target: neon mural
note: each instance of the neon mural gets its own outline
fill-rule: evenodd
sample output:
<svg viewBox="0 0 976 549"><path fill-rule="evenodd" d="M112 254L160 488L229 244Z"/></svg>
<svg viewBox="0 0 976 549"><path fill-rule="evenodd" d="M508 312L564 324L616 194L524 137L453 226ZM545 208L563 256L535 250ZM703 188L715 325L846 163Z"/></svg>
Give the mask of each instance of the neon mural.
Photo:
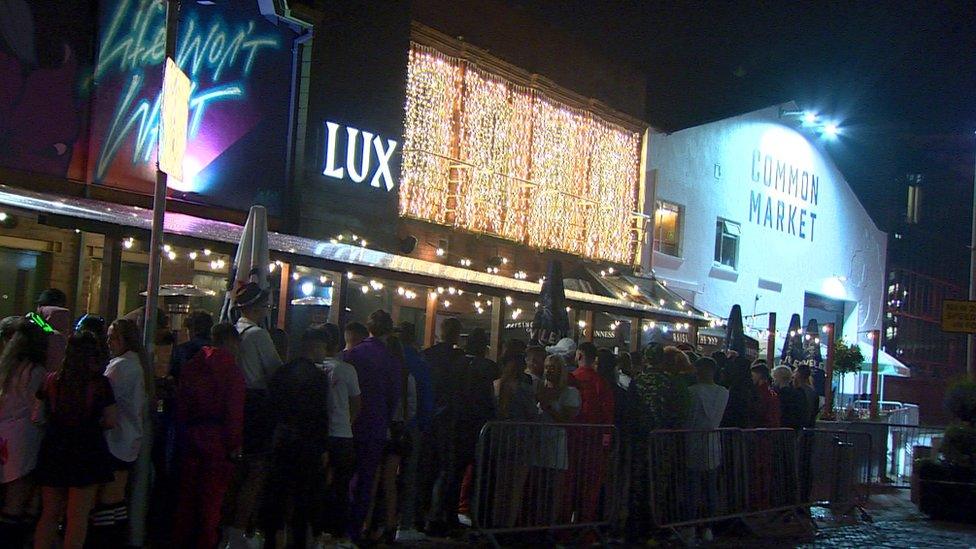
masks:
<svg viewBox="0 0 976 549"><path fill-rule="evenodd" d="M203 191L203 184L193 179L229 145L227 138L233 133L222 127L206 128L204 123L209 109L221 102L245 101L248 89L248 80L255 66L267 52L281 49L283 40L279 31L258 31L254 19L230 23L218 13L207 13L204 8L186 11L181 21L176 57L177 64L189 75L193 83L190 104L189 144L185 170L188 175L183 182L171 182L171 187L186 192ZM96 83L119 76L123 82L100 148L95 155L93 182L103 182L117 156L124 150L130 150L132 163L146 165L154 159L159 123L160 100L156 75L147 78L147 72L158 68L163 63L165 35L165 10L162 2L122 0L111 13L103 28L93 75Z"/></svg>

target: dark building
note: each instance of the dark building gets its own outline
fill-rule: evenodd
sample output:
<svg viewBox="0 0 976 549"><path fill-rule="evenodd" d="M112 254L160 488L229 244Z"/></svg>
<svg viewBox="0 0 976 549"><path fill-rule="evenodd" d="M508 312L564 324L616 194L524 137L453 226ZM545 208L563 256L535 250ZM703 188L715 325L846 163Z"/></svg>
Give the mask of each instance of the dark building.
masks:
<svg viewBox="0 0 976 549"><path fill-rule="evenodd" d="M896 188L902 198L900 213L889 235L889 249L885 291L885 313L883 347L911 368L911 377L894 381L886 386L887 399L923 403L920 410L924 421L939 423L949 419L941 404L946 385L966 374L966 337L962 334L943 332L941 325L942 303L948 299L966 299L968 282L968 245L970 205L962 178L948 170L931 170L926 173L907 174ZM951 146L942 140L942 147Z"/></svg>

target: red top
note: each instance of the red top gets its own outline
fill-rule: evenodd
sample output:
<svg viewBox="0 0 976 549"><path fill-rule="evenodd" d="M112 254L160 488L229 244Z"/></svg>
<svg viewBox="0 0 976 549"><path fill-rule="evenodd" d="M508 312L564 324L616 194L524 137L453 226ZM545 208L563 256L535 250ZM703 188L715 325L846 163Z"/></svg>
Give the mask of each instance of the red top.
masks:
<svg viewBox="0 0 976 549"><path fill-rule="evenodd" d="M235 357L226 350L205 345L201 350L181 368L177 397L177 421L186 428L205 427L219 430L221 441L208 440L204 444L222 443L222 450L229 452L239 449L242 443L245 383L241 370L236 365Z"/></svg>
<svg viewBox="0 0 976 549"><path fill-rule="evenodd" d="M580 367L571 373L571 383L579 390L581 398L581 406L578 414L574 421L578 423L599 424L612 424L614 420L614 397L612 387L593 369L586 367Z"/></svg>

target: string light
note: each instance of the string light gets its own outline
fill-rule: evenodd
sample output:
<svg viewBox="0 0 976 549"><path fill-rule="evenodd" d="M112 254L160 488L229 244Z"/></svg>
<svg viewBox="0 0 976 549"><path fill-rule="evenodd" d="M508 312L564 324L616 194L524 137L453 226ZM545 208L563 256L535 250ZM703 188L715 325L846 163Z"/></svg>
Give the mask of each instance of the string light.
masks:
<svg viewBox="0 0 976 549"><path fill-rule="evenodd" d="M319 278L320 284L326 284L327 280L328 282L328 277L324 275L321 275Z"/></svg>
<svg viewBox="0 0 976 549"><path fill-rule="evenodd" d="M448 300L444 300L443 304L445 308L449 308L451 304L452 303Z"/></svg>
<svg viewBox="0 0 976 549"><path fill-rule="evenodd" d="M459 262L459 264L463 267L469 267L472 265L472 261L470 259L466 258L462 258Z"/></svg>
<svg viewBox="0 0 976 549"><path fill-rule="evenodd" d="M193 251L188 254L191 261L192 260L196 260L198 256L197 252L195 251Z"/></svg>
<svg viewBox="0 0 976 549"><path fill-rule="evenodd" d="M586 112L543 97L539 92L488 73L464 60L452 58L428 47L412 44L409 54L399 209L401 215L521 242L536 247L552 249L620 263L629 263L636 249L637 234L631 223L637 200L641 136Z"/></svg>
<svg viewBox="0 0 976 549"><path fill-rule="evenodd" d="M133 247L134 243L134 238L130 237L123 240L123 245L125 249L130 249Z"/></svg>
<svg viewBox="0 0 976 549"><path fill-rule="evenodd" d="M211 254L212 253L210 249L206 248L203 250L204 256L205 256L209 257Z"/></svg>
<svg viewBox="0 0 976 549"><path fill-rule="evenodd" d="M445 251L443 248L437 248L435 252L438 257L440 257L444 256L446 252Z"/></svg>

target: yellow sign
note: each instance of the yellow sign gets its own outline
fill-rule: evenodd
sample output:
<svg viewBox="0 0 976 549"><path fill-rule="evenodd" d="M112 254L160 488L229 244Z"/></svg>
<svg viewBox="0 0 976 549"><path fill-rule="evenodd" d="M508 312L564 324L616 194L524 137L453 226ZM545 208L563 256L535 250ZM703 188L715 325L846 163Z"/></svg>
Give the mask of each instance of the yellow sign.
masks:
<svg viewBox="0 0 976 549"><path fill-rule="evenodd" d="M188 107L190 94L191 82L187 75L181 71L172 58L167 58L164 75L163 95L161 109L161 127L158 151L158 165L160 170L179 181L183 181L183 161L186 149L189 111Z"/></svg>
<svg viewBox="0 0 976 549"><path fill-rule="evenodd" d="M976 301L954 300L944 300L942 308L942 330L946 332L971 333L976 333Z"/></svg>

